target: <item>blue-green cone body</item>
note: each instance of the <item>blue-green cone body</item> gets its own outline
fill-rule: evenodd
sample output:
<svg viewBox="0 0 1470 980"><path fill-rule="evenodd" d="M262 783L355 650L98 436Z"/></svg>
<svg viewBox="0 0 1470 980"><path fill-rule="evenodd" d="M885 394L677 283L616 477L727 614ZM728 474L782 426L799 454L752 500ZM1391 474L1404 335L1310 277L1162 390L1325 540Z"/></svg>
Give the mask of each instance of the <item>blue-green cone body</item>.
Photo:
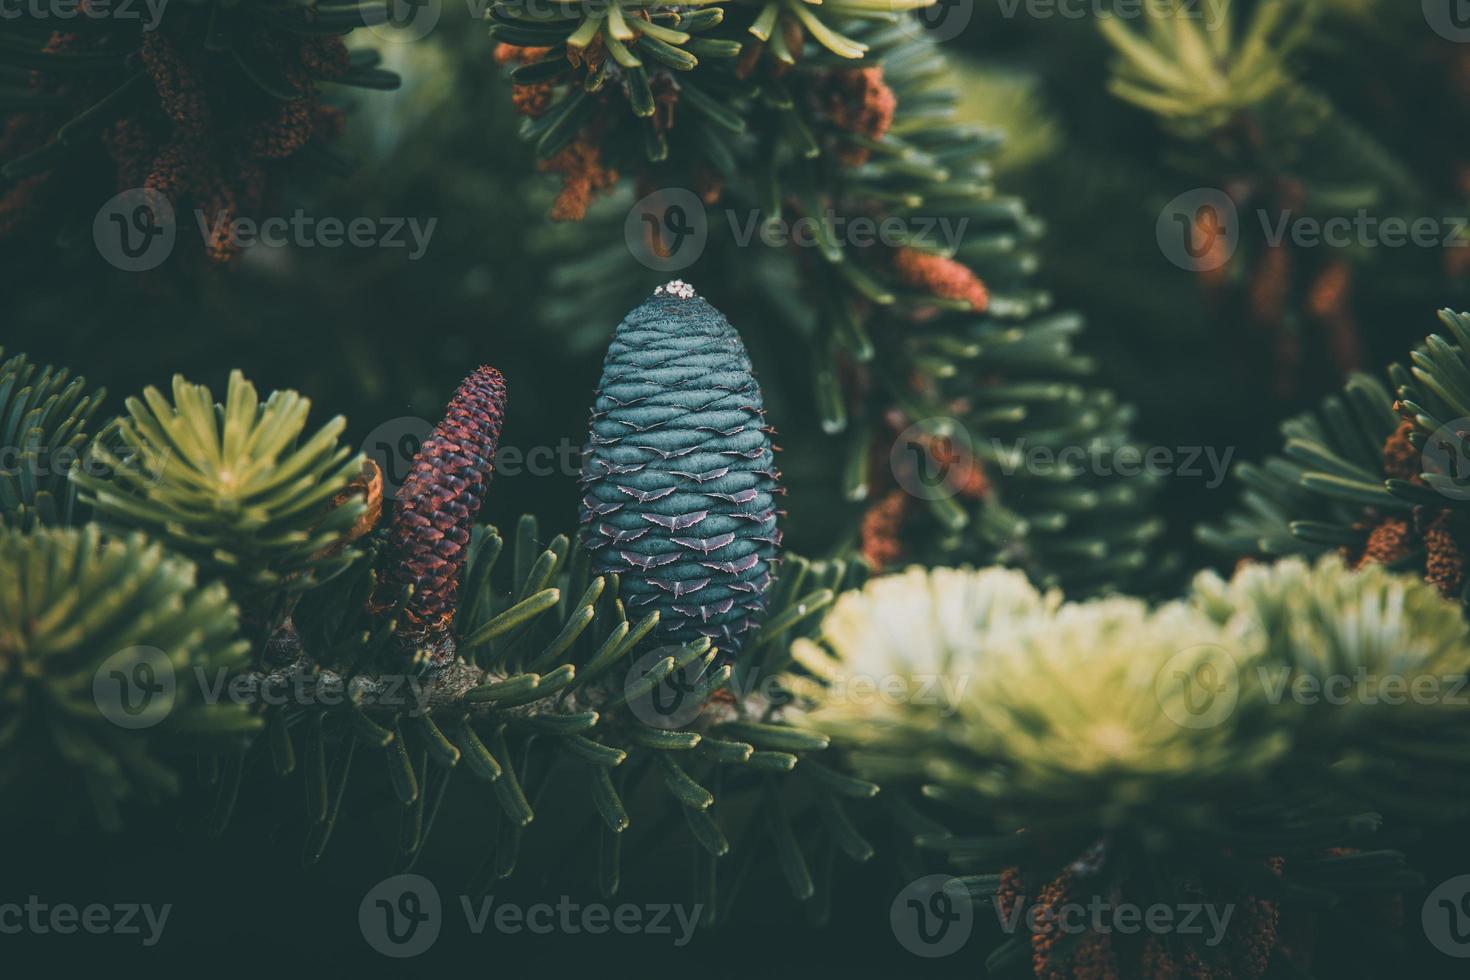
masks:
<svg viewBox="0 0 1470 980"><path fill-rule="evenodd" d="M583 460L582 536L597 574L618 573L631 620L658 609L660 635L673 642L709 635L722 650L733 653L764 611L780 537L774 501L779 478L760 394L744 344L724 316L682 282L662 287L617 327L604 363Z"/></svg>

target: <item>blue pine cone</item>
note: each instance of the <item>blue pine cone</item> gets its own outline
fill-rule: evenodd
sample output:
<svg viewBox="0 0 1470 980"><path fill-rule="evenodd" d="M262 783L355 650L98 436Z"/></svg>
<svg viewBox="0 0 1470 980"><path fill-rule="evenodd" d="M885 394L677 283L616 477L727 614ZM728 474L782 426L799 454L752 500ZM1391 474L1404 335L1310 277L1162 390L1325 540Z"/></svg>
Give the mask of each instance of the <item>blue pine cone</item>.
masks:
<svg viewBox="0 0 1470 980"><path fill-rule="evenodd" d="M723 651L733 654L764 612L780 537L773 497L781 492L762 400L745 347L727 319L686 284L677 281L662 287L618 326L604 363L583 458L582 539L597 574L618 573L630 619L658 610L660 635L675 643L709 635Z"/></svg>

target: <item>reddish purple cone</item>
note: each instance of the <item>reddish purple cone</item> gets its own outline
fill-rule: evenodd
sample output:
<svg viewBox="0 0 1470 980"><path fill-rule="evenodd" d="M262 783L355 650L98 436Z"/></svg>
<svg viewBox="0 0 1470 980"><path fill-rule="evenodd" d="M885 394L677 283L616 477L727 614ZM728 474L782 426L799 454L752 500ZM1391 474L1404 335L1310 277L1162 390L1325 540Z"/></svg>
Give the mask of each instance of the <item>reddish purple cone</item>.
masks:
<svg viewBox="0 0 1470 980"><path fill-rule="evenodd" d="M399 490L388 533L385 568L380 584L379 599L391 604L407 584L415 588L404 609L404 636L416 643L447 632L452 622L473 525L489 485L506 407L506 386L500 371L483 365L462 382L449 404L445 416L415 454L409 474Z"/></svg>

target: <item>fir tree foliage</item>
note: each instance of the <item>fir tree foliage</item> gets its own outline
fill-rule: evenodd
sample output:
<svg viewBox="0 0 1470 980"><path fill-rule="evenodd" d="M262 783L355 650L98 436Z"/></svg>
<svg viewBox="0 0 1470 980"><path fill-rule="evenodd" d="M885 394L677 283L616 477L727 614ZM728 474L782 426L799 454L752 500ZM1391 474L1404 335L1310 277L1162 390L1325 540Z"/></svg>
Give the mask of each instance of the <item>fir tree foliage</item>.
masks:
<svg viewBox="0 0 1470 980"><path fill-rule="evenodd" d="M1119 17L1101 17L1097 24L1119 55L1108 89L1120 98L1156 114L1182 138L1202 138L1271 100L1296 83L1286 59L1309 38L1320 10L1313 4L1260 3L1249 14L1238 15L1232 0L1206 0L1202 3L1171 0L1147 6L1139 29Z"/></svg>
<svg viewBox="0 0 1470 980"><path fill-rule="evenodd" d="M552 156L568 145L596 116L602 90L620 90L633 117L639 120L643 147L650 162L669 158L663 125L657 120L659 99L671 85L677 88L680 100L698 113L711 144L725 149L728 137L744 132L745 121L725 103L731 98L757 94L759 90L739 84L737 60L753 43L768 49L777 63L796 65L808 38L838 58L859 62L870 52L870 44L847 25L859 20L894 24L909 11L929 6L934 0L839 0L815 6L790 0L765 0L728 4L731 22L726 24L727 8L708 1L684 6L621 0L568 3L550 13L534 4L512 0L496 4L491 11L491 36L504 44L546 52L514 70L512 80L521 85L551 85L556 92L542 118L528 121L522 135L535 141L540 155ZM724 137L713 135L714 128L724 130Z"/></svg>
<svg viewBox="0 0 1470 980"><path fill-rule="evenodd" d="M1466 809L1464 790L1470 767L1458 751L1444 754L1443 746L1463 744L1470 721L1458 692L1470 674L1470 636L1461 607L1415 576L1393 573L1375 563L1351 573L1335 554L1311 564L1299 559L1242 567L1229 582L1205 572L1194 583L1193 604L1222 625L1242 628L1244 643L1258 648L1262 691L1283 703L1268 709L1288 718L1294 762L1317 756L1325 763L1305 780L1323 792L1358 805L1428 823L1448 820ZM1298 702L1289 691L1308 691Z"/></svg>
<svg viewBox="0 0 1470 980"><path fill-rule="evenodd" d="M818 562L779 552L773 445L741 338L714 308L671 283L614 331L587 443L581 528L547 538L532 516L502 530L479 521L506 406L504 379L487 366L465 380L386 521L375 471L340 444L341 419L310 431L308 401L292 391L262 399L238 371L223 398L176 378L170 397L149 388L94 439L91 423L102 394L20 357L0 364L0 434L21 448L19 469L0 474L0 789L29 799L41 773L86 787L103 825L181 790L182 759L197 763L219 835L267 768L302 800L281 829L316 864L350 816L395 823L388 859L399 871L417 867L465 821L480 835L467 890L482 893L516 871L545 880L547 851L612 894L675 846L695 853L692 890L712 923L767 870L820 922L830 904L836 855L863 863L882 848L909 877L939 867L956 874L949 895L1012 913L1087 903L1207 902L1240 910L1221 945L1175 936L1013 931L987 957L993 977L1273 978L1369 971L1359 946L1309 948L1356 902L1396 898L1421 884L1396 848L1400 827L1439 823L1466 808L1465 714L1452 700L1388 697L1383 677L1451 695L1470 671L1464 567L1470 398L1470 316L1443 313L1445 327L1381 382L1360 374L1317 412L1287 423L1284 457L1241 467L1246 512L1201 536L1231 554L1288 559L1197 578L1185 598L1163 604L1094 595L1154 580L1152 482L1086 463L1035 462L1027 447L1117 461L1131 446L1131 410L1093 384L1077 317L1058 311L1034 278L1040 222L991 181L999 135L960 124L946 61L902 16L923 2L756 0L668 5L632 0L546 5L507 0L490 11L529 141L565 183L556 208L617 243L628 201L613 197L613 224L587 200L631 173L642 187L682 184L770 223L807 217L823 229L813 249L710 249L723 288L770 312L739 327L804 364L814 429L847 448L840 489L867 510L834 556ZM170 16L162 41L108 29L80 48L30 24L0 50L28 122L6 131L32 146L1 173L0 233L19 192L119 126L201 134L159 77L215 54L207 101L275 102L298 123L321 79L391 85L370 57L312 48L329 72L274 78L254 39L325 38L378 16L367 9L202 4ZM1366 142L1296 75L1320 5L1204 3L1228 28L1207 32L1175 2L1101 28L1116 54L1112 91L1203 152L1291 144L1276 164ZM648 279L622 244L559 266L553 308L588 347L606 341L607 311L643 301ZM181 683L172 712L144 732L109 718L108 681L205 670L299 693L285 703L198 704ZM964 222L964 240L863 248L825 233L827 214ZM1405 197L1411 181L1389 153L1318 154L1347 160ZM1347 703L1297 701L1290 692L1346 676L1369 680ZM952 493L915 494L916 448L957 476ZM84 516L45 459L91 446L69 481L95 522L58 530ZM859 551L886 567L910 559L1012 566L920 569L872 579ZM174 172L167 153L114 164L152 184ZM311 124L271 150L326 161ZM902 699L854 698L863 682L904 680ZM64 69L85 81L61 93L49 87Z"/></svg>
<svg viewBox="0 0 1470 980"><path fill-rule="evenodd" d="M368 506L360 497L337 498L363 470L363 459L339 442L346 420L337 416L312 433L306 430L310 401L292 390L275 391L262 402L253 384L237 371L231 373L224 402L218 403L209 388L174 377L171 400L154 387L126 400L126 414L114 420L93 443L87 464L73 469L72 478L100 524L111 530L139 529L198 563L204 576L225 581L251 627L267 635L288 613L290 598L338 572L356 556L342 547Z"/></svg>
<svg viewBox="0 0 1470 980"><path fill-rule="evenodd" d="M961 873L950 885L954 898L993 903L1005 915L1033 905L1056 912L1069 903L1139 901L1194 894L1252 909L1219 943L1139 938L1092 930L1061 940L1056 929L1018 930L986 959L989 975L1093 976L1100 962L1122 977L1293 975L1303 951L1279 930L1288 904L1313 896L1313 912L1294 905L1292 914L1332 923L1335 903L1358 896L1391 894L1417 881L1402 855L1375 838L1382 810L1442 821L1463 808L1459 751L1431 765L1425 759L1462 739L1464 712L1450 701L1394 701L1378 683L1391 674L1406 687L1430 682L1445 696L1470 672L1470 646L1460 609L1425 585L1378 568L1355 573L1330 556L1311 566L1298 559L1242 571L1230 582L1202 575L1189 597L1152 609L1138 599L1111 598L1073 604L1039 593L1014 571L922 569L878 579L841 598L814 638L797 640L792 655L811 720L849 752L856 773L884 784L885 795L917 792L933 824L914 839L919 848L945 853ZM948 697L905 700L872 717L845 698L854 679L879 675L925 682ZM1371 680L1345 703L1296 701L1288 692L1305 676L1323 685L1363 669ZM1318 952L1319 967L1367 956L1364 945ZM1286 696L1265 680L1284 673ZM1211 686L1203 702L1189 684Z"/></svg>
<svg viewBox="0 0 1470 980"><path fill-rule="evenodd" d="M1163 526L1149 511L1151 477L1118 478L1110 460L1138 452L1129 439L1132 410L1088 381L1096 366L1077 347L1081 318L1055 308L1050 295L1033 281L1040 224L1021 201L995 190L989 161L1002 140L998 133L960 123L946 59L910 22L845 22L843 31L867 48L858 60L835 55L816 35L797 30L785 41L756 42L731 11L722 29L744 46L741 64L709 63L680 75L669 99L679 106L670 124L654 127L657 166L632 150L627 126L595 109L593 122L538 109L526 126L531 138L561 127L609 171L639 173L642 186L696 187L734 213L753 213L761 226L809 220L819 230L816 248L774 249L724 240L717 215L703 262L736 294L753 297L770 311L743 328L763 330L765 345L804 360L805 390L793 394L817 420L822 438L843 440L838 488L859 511L849 536L877 564L973 555L1025 568L1040 582L1080 593L1103 591L1155 576L1165 564L1151 549ZM593 309L637 302L650 277L624 246L587 247L587 237L621 242L629 201L619 198L587 215L598 235L548 236L547 248L578 250L582 257L559 268L544 314L584 347L600 342ZM896 219L909 231L898 247L858 247L830 233L840 223L862 215ZM915 496L899 484L913 480L911 447L894 444L901 435L951 474L951 491ZM534 48L511 76L519 106L532 99L528 72L539 64ZM963 231L953 246L917 232L942 220ZM717 96L718 121L707 115L705 89ZM553 153L546 166L561 172Z"/></svg>
<svg viewBox="0 0 1470 980"><path fill-rule="evenodd" d="M133 191L132 207L148 206L156 223L170 224L189 206L229 218L259 214L291 165L299 171L342 174L351 164L327 145L340 128L340 108L330 105L322 85L391 90L399 81L373 50L348 51L343 39L356 28L386 23L390 9L382 3L299 4L259 0L193 0L179 3L89 8L79 16L37 4L13 11L0 46L0 238L48 235L62 245L91 238L86 232L99 207L116 193ZM203 252L218 262L230 261L239 248L217 233L204 233ZM166 199L171 215L157 203Z"/></svg>
<svg viewBox="0 0 1470 980"><path fill-rule="evenodd" d="M589 866L606 895L620 888L622 837L631 825L677 813L682 830L663 830L699 845L697 893L712 919L729 910L736 886L716 892L715 864L738 852L742 863L759 858L780 868L794 895L805 902L816 895L813 857L797 843L793 823L819 801L834 816L877 793L877 785L841 774L838 761L823 762L828 736L782 721L779 704L743 694L755 679L783 670L791 637L809 633L836 594L864 580L862 563L809 561L788 555L764 624L747 635L742 660L729 664L708 636L676 643L658 635L659 611L638 614L626 591L637 574L593 574L591 555L565 534L544 541L535 519L523 517L508 541L493 526L474 529L454 624L458 661L419 673L413 699L388 682L401 671L389 630L368 610L344 617L371 588L371 570L364 562L303 601L296 612L301 660L278 668L283 674L304 671L322 685L346 685L353 696L344 708L287 708L271 715L269 750L281 775L301 779L308 805L304 856L315 862L326 845L343 802L390 785L402 810L397 864L405 869L417 861L452 778L477 780L493 788L492 837L471 884L481 890L512 873L523 846L533 847L538 798L555 801L557 822L574 806L598 827ZM770 801L769 824L731 844L734 826L719 803L727 797ZM842 817L819 836L862 860L873 852ZM355 791L345 791L349 764L359 750L382 760L352 767ZM647 800L650 786L667 809L642 812L628 800Z"/></svg>
<svg viewBox="0 0 1470 980"><path fill-rule="evenodd" d="M249 645L239 637L235 606L222 585L200 583L195 566L138 533L105 537L94 524L78 529L0 530L0 685L0 751L0 788L12 802L31 797L26 806L57 807L57 813L73 817L77 799L90 799L104 829L119 829L123 803L176 796L182 783L178 765L207 747L223 752L258 727L258 719L237 705L200 703L194 671L228 675L249 663ZM64 767L68 777L56 780L52 767Z"/></svg>
<svg viewBox="0 0 1470 980"><path fill-rule="evenodd" d="M1366 507L1378 512L1408 514L1412 506L1388 493L1383 478L1383 448L1398 423L1392 393L1382 381L1367 375L1354 375L1339 395L1327 397L1319 410L1289 420L1281 426L1285 456L1238 465L1234 476L1242 484L1241 509L1218 528L1201 528L1200 538L1227 553L1264 555L1317 554L1334 547L1362 548L1367 532L1360 520ZM1390 378L1401 374L1402 368L1390 368Z"/></svg>
<svg viewBox="0 0 1470 980"><path fill-rule="evenodd" d="M878 793L876 784L844 774L840 758L823 763L828 736L785 720L781 691L756 683L786 669L790 639L811 631L836 595L866 580L862 561L785 559L779 579L763 589L767 616L743 632L738 663L709 636L674 638L659 633L661 610L639 610L649 568L598 573L574 535L543 539L534 518L522 518L508 543L493 526L473 526L438 596L453 596L445 645L425 646L412 535L451 544L435 530L439 509L463 510L441 496L443 480L409 481L400 509L426 519L372 532L355 548L366 560L349 561L344 546L373 522L372 486L352 488L362 462L337 446L338 420L308 434L306 400L289 391L262 400L238 371L222 404L207 389L176 379L173 401L147 391L97 437L89 461L103 473L72 472L98 519L77 530L9 530L0 540L9 592L0 593L0 693L5 699L6 786L24 787L49 752L85 780L104 825L118 827L123 803L155 802L181 789L174 761L193 758L210 801L204 828L216 835L229 829L257 756L299 787L306 805L296 833L305 863L319 861L344 810L391 798L398 818L395 865L416 866L457 775L490 788L492 833L469 887L484 889L511 873L544 799L560 819L579 812L601 829L591 838L588 872L609 896L621 887L623 833L636 824L657 835L677 835L699 848L694 885L711 921L730 912L744 876L716 877L716 861L761 862L779 871L794 896L821 915L832 881L818 857L842 851L861 862L874 852L846 812ZM138 731L108 714L107 684L116 679L156 680L164 672L175 682L157 724ZM465 431L497 431L505 403L499 374L482 367L449 406L461 449ZM487 448L464 457L477 473L455 471L450 483L483 487L493 463L493 437ZM745 404L755 388L726 324L730 380ZM197 672L245 693L199 704ZM232 596L278 617L241 623ZM450 466L432 439L421 452L424 468ZM764 808L751 823L750 800Z"/></svg>
<svg viewBox="0 0 1470 980"><path fill-rule="evenodd" d="M88 389L85 379L31 363L23 354L0 362L0 443L7 457L0 461L0 523L28 527L38 523L53 525L70 521L74 515L74 499L66 480L71 464L79 460L91 437L89 427L106 391Z"/></svg>
<svg viewBox="0 0 1470 980"><path fill-rule="evenodd" d="M1464 803L1443 764L1430 769L1415 752L1434 753L1466 723L1451 689L1470 669L1470 633L1457 605L1414 578L1375 567L1352 571L1333 555L1309 564L1300 559L1243 568L1229 581L1204 572L1188 597L1151 609L1141 600L1116 597L1071 604L1037 592L1013 571L914 570L877 579L840 600L815 639L798 640L792 654L808 680L792 682L809 699L814 723L862 748L858 767L883 778L915 777L990 800L991 812L1034 831L1066 831L1084 822L1094 832L1178 831L1200 815L1232 807L1242 786L1293 797L1312 793L1325 802L1384 810L1412 809L1418 818L1446 819ZM948 699L906 702L878 720L828 692L850 676L890 675L947 679ZM1337 675L1356 679L1344 699L1296 700L1293 685L1305 676L1322 685ZM1188 687L1177 678L1216 679L1217 703L1191 711ZM1438 696L1393 697L1384 684L1430 684ZM913 774L914 741L933 742L928 769Z"/></svg>
<svg viewBox="0 0 1470 980"><path fill-rule="evenodd" d="M1444 309L1439 316L1447 335L1433 334L1411 353L1409 362L1389 365L1386 384L1365 374L1352 377L1340 395L1327 398L1318 411L1284 423L1284 456L1238 466L1236 473L1244 488L1240 509L1219 526L1200 529L1202 541L1236 555L1319 554L1336 549L1358 564L1377 563L1418 574L1449 596L1464 598L1466 469L1465 434L1470 431L1470 354L1470 317Z"/></svg>

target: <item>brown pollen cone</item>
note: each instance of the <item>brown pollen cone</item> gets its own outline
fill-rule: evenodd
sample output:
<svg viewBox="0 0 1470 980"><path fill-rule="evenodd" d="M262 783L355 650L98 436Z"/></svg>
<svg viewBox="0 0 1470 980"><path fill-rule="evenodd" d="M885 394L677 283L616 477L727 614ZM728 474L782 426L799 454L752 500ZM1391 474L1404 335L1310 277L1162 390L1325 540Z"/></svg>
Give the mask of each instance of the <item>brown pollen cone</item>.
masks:
<svg viewBox="0 0 1470 980"><path fill-rule="evenodd" d="M1414 430L1413 422L1404 418L1384 443L1384 474L1386 478L1417 482L1421 482L1422 461L1420 452L1411 444L1410 436Z"/></svg>
<svg viewBox="0 0 1470 980"><path fill-rule="evenodd" d="M944 472L951 475L946 477L946 482L953 487L956 494L967 499L980 500L988 495L990 488L989 480L977 459L950 439L930 437L925 439L926 447L930 455Z"/></svg>
<svg viewBox="0 0 1470 980"><path fill-rule="evenodd" d="M551 214L552 220L579 222L585 218L597 194L612 189L620 178L617 171L606 167L603 163L599 133L589 129L583 131L574 141L550 158L540 162L538 167L541 171L561 175L563 182L562 190L554 202Z"/></svg>
<svg viewBox="0 0 1470 980"><path fill-rule="evenodd" d="M894 264L900 278L907 284L940 298L964 301L976 312L982 312L988 307L988 291L975 273L962 263L946 257L904 247L894 253Z"/></svg>
<svg viewBox="0 0 1470 980"><path fill-rule="evenodd" d="M1465 564L1464 556L1451 529L1450 512L1444 511L1432 521L1423 536L1426 552L1425 580L1436 587L1445 598L1455 598L1459 596L1464 584Z"/></svg>
<svg viewBox="0 0 1470 980"><path fill-rule="evenodd" d="M1359 368L1363 360L1362 341L1351 307L1352 266L1346 260L1336 259L1326 265L1310 287L1308 307L1311 314L1319 320L1326 335L1327 345L1337 368L1343 375Z"/></svg>
<svg viewBox="0 0 1470 980"><path fill-rule="evenodd" d="M552 50L548 47L536 46L522 46L500 43L494 50L494 57L497 63L503 65L513 63L528 64L538 61Z"/></svg>
<svg viewBox="0 0 1470 980"><path fill-rule="evenodd" d="M911 507L912 497L903 489L892 489L865 511L861 523L861 551L876 571L882 571L896 564L904 555L902 536L903 525Z"/></svg>
<svg viewBox="0 0 1470 980"><path fill-rule="evenodd" d="M1197 882L1183 881L1187 894L1219 906L1227 900L1236 913L1218 945L1188 940L1182 932L1166 938L1157 934L1136 940L1114 928L1077 930L1077 913L1101 897L1104 909L1122 909L1117 888L1098 896L1083 886L1084 879L1075 864L1039 888L1029 912L1030 922L1020 911L1027 904L1026 889L1020 868L1003 871L995 901L1006 922L1029 922L1033 975L1040 980L1261 980L1280 944L1280 909L1278 901L1250 894L1222 895L1204 890ZM1266 868L1279 877L1284 863L1279 857L1266 860Z"/></svg>
<svg viewBox="0 0 1470 980"><path fill-rule="evenodd" d="M118 46L133 43L108 30L53 35L45 50L75 56L83 65L90 56L127 54L127 67L72 72L34 71L31 91L62 99L63 107L36 113L0 135L0 156L8 157L41 146L69 117L115 92L137 71L130 97L111 115L103 115L97 140L111 162L116 190L146 188L167 197L179 217L189 210L202 212L213 231L205 232L204 254L215 262L229 262L239 249L226 230L236 217L262 213L286 173L282 163L314 143L336 138L342 128L342 113L318 98L318 83L342 78L351 68L347 47L338 36L305 36L264 24L241 29L231 37L240 62L163 30L143 32L130 52ZM10 231L8 216L19 200L31 200L58 170L37 175L0 194L0 231ZM283 97L265 94L246 82L242 67L246 61L270 77Z"/></svg>
<svg viewBox="0 0 1470 980"><path fill-rule="evenodd" d="M1036 929L1031 938L1033 970L1038 980L1121 980L1116 957L1107 936L1092 931L1079 938L1069 936L1062 918L1068 904L1073 901L1073 874L1070 870L1042 887L1037 898L1039 916Z"/></svg>
<svg viewBox="0 0 1470 980"><path fill-rule="evenodd" d="M838 128L876 141L886 135L891 127L897 109L897 96L884 81L882 66L834 71L827 77L821 95L828 118ZM861 146L846 146L840 153L842 162L850 166L860 166L870 158L870 150Z"/></svg>
<svg viewBox="0 0 1470 980"><path fill-rule="evenodd" d="M1396 518L1388 518L1374 528L1370 533L1361 556L1358 560L1356 567L1362 568L1370 564L1391 565L1407 557L1413 549L1412 528L1407 520Z"/></svg>
<svg viewBox="0 0 1470 980"><path fill-rule="evenodd" d="M553 86L549 81L530 84L514 84L512 94L513 107L521 114L533 118L540 117L550 108L554 93ZM496 63L503 65L518 64L524 65L538 62L552 50L546 47L524 47L501 43L493 50Z"/></svg>
<svg viewBox="0 0 1470 980"><path fill-rule="evenodd" d="M1360 554L1347 547L1343 553L1360 568L1370 564L1394 565L1420 553L1423 557L1423 578L1447 598L1459 598L1465 586L1465 553L1459 539L1464 535L1462 522L1456 521L1452 510L1416 507L1412 518L1371 516L1358 527L1369 531ZM1423 461L1410 440L1414 424L1405 418L1385 442L1383 453L1384 477L1422 484Z"/></svg>
<svg viewBox="0 0 1470 980"><path fill-rule="evenodd" d="M395 602L405 586L413 586L413 594L404 605L402 634L414 644L447 633L452 623L472 528L489 485L506 407L506 386L500 371L483 365L462 382L449 404L445 416L415 454L408 476L400 489L389 526L385 554L386 561L374 607L385 608Z"/></svg>

